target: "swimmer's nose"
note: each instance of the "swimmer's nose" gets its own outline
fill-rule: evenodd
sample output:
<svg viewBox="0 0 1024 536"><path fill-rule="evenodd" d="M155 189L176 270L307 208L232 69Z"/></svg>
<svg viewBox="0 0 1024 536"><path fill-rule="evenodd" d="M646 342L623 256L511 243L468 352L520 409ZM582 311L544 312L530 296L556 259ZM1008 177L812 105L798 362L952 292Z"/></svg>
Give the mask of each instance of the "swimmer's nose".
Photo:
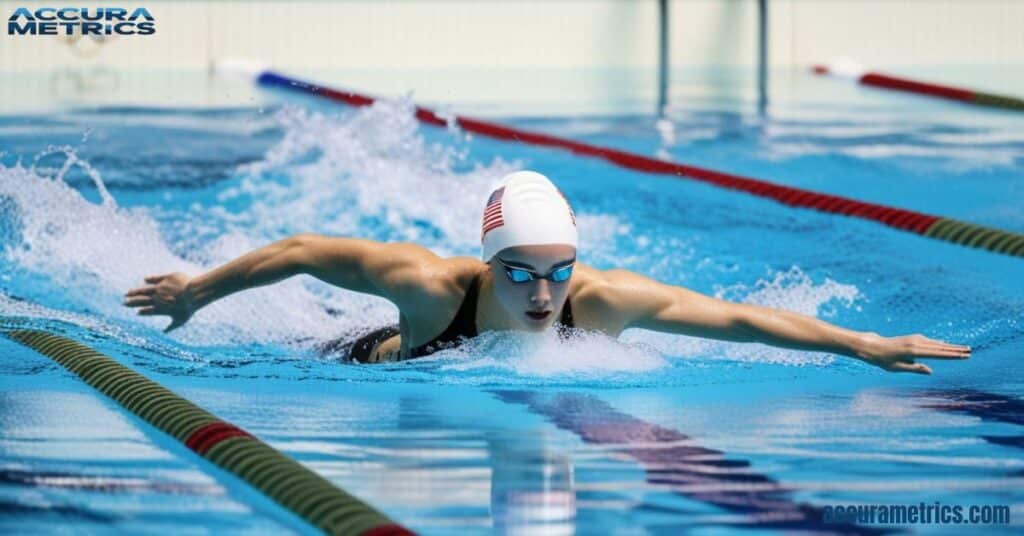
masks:
<svg viewBox="0 0 1024 536"><path fill-rule="evenodd" d="M532 305L547 307L551 301L551 297L550 288L546 279L540 279L530 294L530 300Z"/></svg>

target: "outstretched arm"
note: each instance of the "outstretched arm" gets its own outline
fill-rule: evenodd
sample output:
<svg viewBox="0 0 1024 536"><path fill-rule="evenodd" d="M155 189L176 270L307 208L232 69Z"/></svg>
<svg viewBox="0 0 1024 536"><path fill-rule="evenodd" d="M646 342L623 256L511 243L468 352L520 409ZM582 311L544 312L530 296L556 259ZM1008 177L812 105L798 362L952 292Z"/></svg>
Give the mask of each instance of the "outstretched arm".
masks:
<svg viewBox="0 0 1024 536"><path fill-rule="evenodd" d="M884 337L872 332L859 332L843 328L812 317L788 311L749 304L735 303L710 297L684 288L664 284L625 270L605 271L607 306L621 311L623 326L640 328L737 342L759 342L785 348L834 353L856 358L890 371L930 374L931 370L926 364L914 362L916 358L965 359L970 355L970 347L930 339L919 334L896 337Z"/></svg>
<svg viewBox="0 0 1024 536"><path fill-rule="evenodd" d="M166 315L172 317L166 332L182 325L199 309L221 298L242 290L270 284L298 274L308 274L345 289L377 295L389 299L400 306L410 300L412 294L423 288L422 279L438 258L424 248L410 244L391 244L352 238L330 237L304 233L278 241L248 253L208 272L192 278L182 273L149 276L145 278L146 285L126 292L125 305L138 308L139 315Z"/></svg>

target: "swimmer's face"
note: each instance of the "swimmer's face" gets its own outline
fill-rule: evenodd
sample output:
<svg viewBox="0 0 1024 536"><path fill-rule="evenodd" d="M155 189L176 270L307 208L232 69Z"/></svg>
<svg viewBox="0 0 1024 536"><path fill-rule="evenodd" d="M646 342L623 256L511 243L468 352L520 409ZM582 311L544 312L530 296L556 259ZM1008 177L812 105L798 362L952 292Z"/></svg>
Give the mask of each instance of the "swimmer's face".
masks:
<svg viewBox="0 0 1024 536"><path fill-rule="evenodd" d="M551 276L558 280L564 278L567 272L559 269L574 265L576 249L569 245L539 245L510 247L498 252L490 262L496 297L501 305L519 324L522 329L529 331L541 331L551 326L560 315L568 294L570 278L563 281L553 281L537 276ZM511 268L513 277L524 279L524 271L532 275L534 279L516 283L507 273Z"/></svg>

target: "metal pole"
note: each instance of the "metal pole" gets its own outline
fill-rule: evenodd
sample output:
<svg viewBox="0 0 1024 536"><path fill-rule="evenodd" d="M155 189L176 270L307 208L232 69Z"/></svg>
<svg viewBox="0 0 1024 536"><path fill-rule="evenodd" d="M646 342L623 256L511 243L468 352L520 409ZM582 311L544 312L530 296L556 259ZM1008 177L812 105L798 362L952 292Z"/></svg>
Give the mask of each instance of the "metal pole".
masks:
<svg viewBox="0 0 1024 536"><path fill-rule="evenodd" d="M659 0L658 4L659 8L659 45L658 68L658 93L657 116L662 117L665 113L665 109L668 103L668 65L669 61L668 38L668 33L669 29L668 24L669 11L668 0Z"/></svg>
<svg viewBox="0 0 1024 536"><path fill-rule="evenodd" d="M759 113L763 115L766 111L768 97L767 80L768 76L767 69L768 58L767 49L768 46L767 41L768 24L767 19L767 0L758 0L758 107Z"/></svg>

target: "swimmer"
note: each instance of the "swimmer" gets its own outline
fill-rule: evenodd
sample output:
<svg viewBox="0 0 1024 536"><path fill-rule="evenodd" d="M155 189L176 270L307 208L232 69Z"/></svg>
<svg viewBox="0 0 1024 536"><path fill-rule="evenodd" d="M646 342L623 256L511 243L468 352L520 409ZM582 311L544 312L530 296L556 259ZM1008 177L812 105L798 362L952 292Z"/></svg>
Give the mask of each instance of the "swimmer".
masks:
<svg viewBox="0 0 1024 536"><path fill-rule="evenodd" d="M971 348L936 340L917 334L893 337L850 330L795 312L713 298L678 286L668 285L624 269L598 270L577 261L577 232L574 215L568 202L545 176L529 170L508 174L488 197L482 219L482 258L462 257L441 258L425 248L411 243L384 243L362 239L300 234L272 243L196 277L175 273L145 277L146 285L126 292L125 305L137 308L140 315L169 315L168 332L183 325L203 306L237 292L305 273L341 288L386 298L399 308L399 323L376 330L351 344L351 357L358 362L373 363L409 359L426 355L487 331L508 330L539 331L569 327L598 331L614 338L629 327L729 341L762 343L785 348L838 354L858 359L888 371L930 374L932 369L917 359L967 359Z"/></svg>

